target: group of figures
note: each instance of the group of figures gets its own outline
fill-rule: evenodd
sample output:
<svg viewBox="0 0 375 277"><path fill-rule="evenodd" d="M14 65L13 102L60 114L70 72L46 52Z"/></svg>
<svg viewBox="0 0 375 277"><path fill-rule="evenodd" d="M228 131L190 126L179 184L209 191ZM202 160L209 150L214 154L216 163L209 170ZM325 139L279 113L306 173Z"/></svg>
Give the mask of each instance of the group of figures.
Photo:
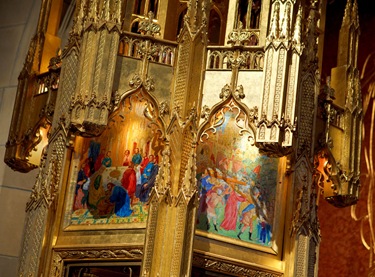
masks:
<svg viewBox="0 0 375 277"><path fill-rule="evenodd" d="M274 227L276 197L278 178L278 159L270 158L259 154L258 149L248 141L253 132L244 125L246 121L244 113L237 107L220 111L216 118L215 133L209 127L204 142L199 143L197 150L197 177L200 194L196 226L198 230L217 235L218 240L228 238L271 247L273 238L278 231ZM116 117L117 121L97 139L83 139L76 151L81 163L75 186L75 191L71 224L142 223L146 223L148 212L148 201L159 170L158 162L164 146L158 139L157 132L148 130L143 114L144 104L136 102L123 108L124 118L128 118L127 124L121 121L122 117Z"/></svg>
<svg viewBox="0 0 375 277"><path fill-rule="evenodd" d="M260 184L256 184L254 180L246 176L241 179L227 175L222 172L217 168L207 168L200 178L200 201L198 211L198 229L237 239L269 246L271 239L271 226L268 220L267 210L264 205L264 196L261 195ZM254 169L254 176L259 176L260 165Z"/></svg>
<svg viewBox="0 0 375 277"><path fill-rule="evenodd" d="M80 167L77 179L73 209L74 211L84 209L89 211L94 218L109 217L114 214L118 217L129 217L133 212L133 208L137 205L146 205L152 188L154 186L157 173L159 169L158 162L158 157L151 154L142 156L138 148L134 148L132 155L129 149L125 151L122 164L117 165L113 163L111 156L111 151L107 151L105 155L103 151L97 156L93 155L95 148L91 144L88 158L84 159Z"/></svg>
<svg viewBox="0 0 375 277"><path fill-rule="evenodd" d="M200 190L200 199L197 216L197 229L214 235L216 239L243 241L268 247L272 247L273 238L278 231L274 223L277 192L279 159L268 157L260 154L258 148L251 142L255 132L245 124L248 120L244 112L232 103L232 105L225 106L215 114L214 119L203 133L202 140L197 149L197 178Z"/></svg>

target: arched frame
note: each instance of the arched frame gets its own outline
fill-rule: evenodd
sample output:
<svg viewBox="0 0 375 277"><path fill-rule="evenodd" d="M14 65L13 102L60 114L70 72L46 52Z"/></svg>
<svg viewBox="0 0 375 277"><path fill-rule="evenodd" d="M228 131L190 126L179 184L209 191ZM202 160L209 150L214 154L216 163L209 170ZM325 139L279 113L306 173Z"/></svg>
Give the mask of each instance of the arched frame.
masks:
<svg viewBox="0 0 375 277"><path fill-rule="evenodd" d="M197 235L210 239L227 243L231 246L238 245L263 251L272 254L278 255L282 242L284 231L282 227L284 222L286 187L288 181L285 177L286 158L272 158L259 154L259 150L255 145L255 124L257 116L257 108L250 109L240 101L239 97L232 94L226 95L222 93L223 100L217 104L209 111L207 107L203 112L205 119L199 128L197 140L197 176L200 200L199 199L196 229Z"/></svg>
<svg viewBox="0 0 375 277"><path fill-rule="evenodd" d="M165 124L159 114L158 103L142 84L135 81L134 89L122 94L109 118L107 128L97 137L92 138L76 137L70 164L70 175L67 186L64 227L65 230L109 229L128 228L145 228L148 214L148 198L158 172L158 165L161 161L161 153L164 147ZM148 187L142 187L147 183Z"/></svg>

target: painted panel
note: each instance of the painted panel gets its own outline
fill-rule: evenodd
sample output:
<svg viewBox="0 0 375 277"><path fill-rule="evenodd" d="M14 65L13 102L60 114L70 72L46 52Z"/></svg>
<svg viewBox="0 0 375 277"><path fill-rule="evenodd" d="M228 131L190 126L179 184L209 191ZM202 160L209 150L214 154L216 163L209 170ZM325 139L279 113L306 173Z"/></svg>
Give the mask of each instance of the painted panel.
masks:
<svg viewBox="0 0 375 277"><path fill-rule="evenodd" d="M145 223L147 218L147 203L150 191L154 184L159 168L158 164L163 146L159 139L160 135L157 124L152 124L152 118L154 110L150 100L139 91L121 102L120 106L109 120L110 122L106 129L99 137L93 138L78 137L75 144L75 148L72 160L74 178L70 185L70 190L72 199L70 225L81 225L131 223Z"/></svg>
<svg viewBox="0 0 375 277"><path fill-rule="evenodd" d="M227 238L264 246L271 247L275 229L273 225L275 221L275 208L277 197L278 171L279 163L278 159L260 155L257 148L254 144L254 133L247 123L247 116L240 108L234 105L228 105L217 112L212 120L210 126L203 133L201 142L198 146L197 161L197 172L200 189L200 201L198 211L197 229L205 232L209 235L214 234L219 240Z"/></svg>

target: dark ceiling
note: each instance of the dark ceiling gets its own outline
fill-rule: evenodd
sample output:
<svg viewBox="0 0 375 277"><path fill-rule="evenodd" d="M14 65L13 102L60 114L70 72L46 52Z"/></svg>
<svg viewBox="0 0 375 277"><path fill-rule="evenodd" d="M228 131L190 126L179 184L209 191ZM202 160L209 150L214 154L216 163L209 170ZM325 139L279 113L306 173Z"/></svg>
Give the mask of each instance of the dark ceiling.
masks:
<svg viewBox="0 0 375 277"><path fill-rule="evenodd" d="M322 76L330 75L330 69L336 66L337 58L338 40L338 36L347 0L330 0L327 5L327 14L325 32L325 44L323 58L323 63ZM357 0L359 12L360 30L359 50L358 57L358 67L360 71L368 54L375 51L375 0Z"/></svg>

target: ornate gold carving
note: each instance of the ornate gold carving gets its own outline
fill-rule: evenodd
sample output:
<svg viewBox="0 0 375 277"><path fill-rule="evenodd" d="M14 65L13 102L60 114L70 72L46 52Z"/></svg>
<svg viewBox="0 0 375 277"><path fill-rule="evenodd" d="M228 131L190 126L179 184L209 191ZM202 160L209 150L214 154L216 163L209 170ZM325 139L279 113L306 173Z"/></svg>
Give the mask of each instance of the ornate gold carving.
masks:
<svg viewBox="0 0 375 277"><path fill-rule="evenodd" d="M137 74L135 74L129 82L129 84L132 88L136 89L134 88L139 88L142 84L142 82L141 77Z"/></svg>
<svg viewBox="0 0 375 277"><path fill-rule="evenodd" d="M264 80L261 119L258 123L257 130L257 145L262 153L276 157L282 155L289 155L292 151L291 147L293 143L293 135L296 130L296 107L298 91L298 82L300 74L300 62L302 51L301 36L302 9L300 5L297 14L293 16L293 10L296 4L286 1L275 1L272 5L272 16L265 54L265 76ZM316 47L316 36L313 31L316 26L316 21L312 20L308 22L313 27L306 33L315 35L315 47ZM307 54L307 56L316 56L316 48ZM313 43L312 36L309 42ZM272 80L272 76L277 76L273 79ZM292 20L295 16L295 22Z"/></svg>
<svg viewBox="0 0 375 277"><path fill-rule="evenodd" d="M318 177L315 173L306 153L300 157L296 165L295 172L296 183L298 184L295 189L296 193L295 201L296 205L294 209L293 221L290 230L290 235L298 235L300 234L307 235L314 238L316 242L319 242L319 225L317 219L316 188Z"/></svg>
<svg viewBox="0 0 375 277"><path fill-rule="evenodd" d="M224 274L239 276L248 276L271 277L279 277L284 275L279 272L273 272L258 268L253 267L248 265L243 265L236 263L232 263L228 261L221 259L200 254L194 252L193 257L193 266L194 266L217 272Z"/></svg>
<svg viewBox="0 0 375 277"><path fill-rule="evenodd" d="M184 176L182 180L182 191L184 194L186 198L190 198L197 192L198 186L197 188L196 169L196 149L195 147L191 147L191 151L185 171Z"/></svg>
<svg viewBox="0 0 375 277"><path fill-rule="evenodd" d="M160 52L161 46L157 44L151 44L150 41L146 40L148 41L142 41L139 46L138 52L139 52L140 57L146 57L146 59L151 60L155 60L155 56L156 57L160 55Z"/></svg>
<svg viewBox="0 0 375 277"><path fill-rule="evenodd" d="M239 46L244 45L248 42L250 41L250 34L251 34L248 30L244 30L241 22L240 21L238 29L234 29L233 31L229 33L228 38L228 43L232 45L233 46Z"/></svg>
<svg viewBox="0 0 375 277"><path fill-rule="evenodd" d="M220 94L219 95L220 99L226 99L230 96L232 92L231 93L231 88L227 83L222 89Z"/></svg>
<svg viewBox="0 0 375 277"><path fill-rule="evenodd" d="M233 93L231 88L227 83L222 89L220 94L219 95L220 99L224 100L228 98L228 97L232 95L235 99L239 101L245 98L245 95L243 91L243 86L241 85L236 88L234 92Z"/></svg>
<svg viewBox="0 0 375 277"><path fill-rule="evenodd" d="M338 67L332 69L332 89L329 77L325 87L319 95L319 102L321 115L323 122L324 129L317 154L317 170L322 174L321 183L325 199L330 203L337 207L343 207L354 204L358 201L360 180L360 155L361 151L362 133L360 130L362 125L362 99L356 60L356 51L350 51L349 48L357 47L358 35L358 23L356 19L358 11L356 7L351 5L351 1L348 0L342 26L340 32L340 41L342 42L339 46ZM347 85L343 87L340 85L343 81ZM348 17L354 21L349 23ZM337 88L336 96L333 88ZM342 69L345 64L345 70ZM336 147L332 147L334 143Z"/></svg>
<svg viewBox="0 0 375 277"><path fill-rule="evenodd" d="M118 49L120 26L119 10L121 10L121 1L114 1L113 5L109 5L111 1L107 0L102 2L94 1L88 5L87 10L83 10L85 19L85 27L82 34L82 46L80 50L80 63L77 76L77 84L75 88L75 92L71 102L71 123L73 128L79 133L84 136L97 136L103 131L107 123L109 112L111 107L112 89ZM77 13L78 20L80 20L81 13Z"/></svg>
<svg viewBox="0 0 375 277"><path fill-rule="evenodd" d="M249 143L253 144L255 143L255 139L253 135L253 129L255 129L255 124L257 119L258 113L258 108L256 107L249 109L243 106L238 100L240 100L240 97L236 97L230 90L229 85L226 85L220 95L223 100L214 106L210 111L208 107L205 107L205 110L201 117L206 119L202 124L198 133L198 140L203 141L209 137L211 132L216 134L216 128L223 124L224 120L224 115L227 110L233 111L237 110L236 123L239 130L239 134L248 136Z"/></svg>
<svg viewBox="0 0 375 277"><path fill-rule="evenodd" d="M272 6L273 10L272 17L270 27L269 34L267 38L268 41L272 41L277 38L279 37L279 32L280 10L280 4L277 2Z"/></svg>
<svg viewBox="0 0 375 277"><path fill-rule="evenodd" d="M208 50L207 69L228 69L232 67L231 65L236 63L236 61L236 59L233 59L234 55L232 48L224 48L220 47L220 48L209 46ZM237 63L240 67L240 69L247 69L262 70L264 65L263 66L264 60L264 53L262 49L247 49L245 48L240 50L239 58L241 59Z"/></svg>
<svg viewBox="0 0 375 277"><path fill-rule="evenodd" d="M174 95L173 99L174 103L174 107L183 107L184 103L184 96L186 92L187 88L188 80L188 75L189 73L187 64L189 64L189 61L191 57L190 51L188 51L190 44L192 43L187 35L184 36L186 37L183 41L178 49L179 62L177 63L176 72L176 82Z"/></svg>
<svg viewBox="0 0 375 277"><path fill-rule="evenodd" d="M38 166L37 162L30 162L30 157L34 154L33 151L37 150L38 145L42 140L47 141L47 135L43 136L41 130L42 128L48 131L51 125L54 113L56 100L56 95L59 84L59 80L61 61L61 57L58 55L50 60L49 71L43 74L36 76L27 76L27 78L36 83L32 90L30 85L31 95L25 95L25 100L29 104L23 107L23 111L19 111L18 117L27 116L20 125L17 133L14 133L16 125L11 127L8 140L6 144L7 149L4 160L13 169L22 172L28 172Z"/></svg>
<svg viewBox="0 0 375 277"><path fill-rule="evenodd" d="M51 270L51 276L58 277L63 276L64 270L64 263L69 260L69 261L88 260L94 260L98 259L106 261L116 260L120 259L135 260L141 260L143 256L143 250L139 248L130 248L110 249L95 249L85 250L87 249L79 250L73 250L55 249L53 252L53 262Z"/></svg>
<svg viewBox="0 0 375 277"><path fill-rule="evenodd" d="M154 85L154 81L153 78L149 77L147 77L144 84L145 89L149 92L154 91L155 87Z"/></svg>
<svg viewBox="0 0 375 277"><path fill-rule="evenodd" d="M155 187L154 187L158 194L159 195L161 194L170 188L171 184L170 167L171 169L170 158L171 153L170 149L169 144L167 144L164 149L162 153L162 162L159 171L159 173L156 178Z"/></svg>
<svg viewBox="0 0 375 277"><path fill-rule="evenodd" d="M201 113L201 118L202 118L206 121L208 120L211 110L206 104L205 106L203 106Z"/></svg>
<svg viewBox="0 0 375 277"><path fill-rule="evenodd" d="M27 231L23 242L21 258L18 274L21 276L29 277L38 276L39 265L41 252L42 247L41 246L43 240L45 229L47 217L47 208L43 203L39 203L40 205L33 209L28 212L27 221Z"/></svg>
<svg viewBox="0 0 375 277"><path fill-rule="evenodd" d="M160 105L159 110L160 116L165 117L163 116L169 115L170 111L169 110L169 106L167 102L165 101L161 102Z"/></svg>
<svg viewBox="0 0 375 277"><path fill-rule="evenodd" d="M35 184L31 193L30 200L27 205L27 210L35 208L38 204L40 200L43 200L47 206L51 205L57 193L60 180L60 176L62 167L62 159L64 152L65 148L65 144L64 140L60 134L53 144L51 144L52 150L50 155L48 164L46 163L47 159L47 154L46 150L49 148L45 148L41 161L40 170Z"/></svg>
<svg viewBox="0 0 375 277"><path fill-rule="evenodd" d="M142 21L141 22L138 29L141 33L145 35L154 36L161 33L160 32L161 29L159 24L153 22L154 18L154 14L151 10L148 14L148 18L146 18Z"/></svg>

